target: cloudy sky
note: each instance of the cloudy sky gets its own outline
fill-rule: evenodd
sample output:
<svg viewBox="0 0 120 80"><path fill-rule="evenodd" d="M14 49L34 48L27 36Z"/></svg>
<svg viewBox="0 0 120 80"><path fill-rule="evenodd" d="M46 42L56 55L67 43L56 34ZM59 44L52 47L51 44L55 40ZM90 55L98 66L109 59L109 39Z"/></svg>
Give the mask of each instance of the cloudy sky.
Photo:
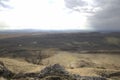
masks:
<svg viewBox="0 0 120 80"><path fill-rule="evenodd" d="M39 29L50 30L48 29L55 30L66 30L71 29L90 30L120 30L120 4L120 0L9 0L9 2L5 2L5 0L0 0L1 1L0 4L3 3L10 6L10 8L3 8L4 5L0 5L0 30L5 29Z"/></svg>

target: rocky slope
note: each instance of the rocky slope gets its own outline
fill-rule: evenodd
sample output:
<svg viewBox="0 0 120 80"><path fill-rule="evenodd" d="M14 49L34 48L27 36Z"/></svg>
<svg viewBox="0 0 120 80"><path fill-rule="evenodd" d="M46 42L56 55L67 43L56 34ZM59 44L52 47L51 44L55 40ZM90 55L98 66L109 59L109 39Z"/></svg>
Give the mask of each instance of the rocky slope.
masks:
<svg viewBox="0 0 120 80"><path fill-rule="evenodd" d="M7 69L1 61L0 64L0 76L1 76L3 80L108 80L106 78L100 77L96 77L82 76L76 74L72 74L68 72L64 69L65 68L59 65L60 64L55 64L47 67L40 71L41 72L31 73L23 73L25 74L22 73L16 74Z"/></svg>

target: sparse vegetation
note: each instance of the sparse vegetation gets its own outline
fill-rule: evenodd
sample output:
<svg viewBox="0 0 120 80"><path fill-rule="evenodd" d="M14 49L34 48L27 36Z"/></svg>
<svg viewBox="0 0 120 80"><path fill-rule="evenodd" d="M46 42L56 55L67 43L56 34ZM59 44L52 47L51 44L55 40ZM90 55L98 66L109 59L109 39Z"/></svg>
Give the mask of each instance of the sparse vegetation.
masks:
<svg viewBox="0 0 120 80"><path fill-rule="evenodd" d="M33 73L37 73L45 67L51 65L57 64L57 63L65 67L67 71L68 71L72 74L78 74L82 76L89 76L104 77L109 78L115 80L120 79L120 74L119 76L120 68L120 64L119 60L120 56L120 52L119 48L120 48L119 44L119 40L120 36L119 35L114 33L104 34L80 33L57 33L59 34L55 34L35 35L30 35L28 34L23 36L23 33L21 36L19 33L18 37L16 34L15 37L12 33L11 37L4 37L0 39L0 61L2 61L8 70L9 70L16 74L20 74L23 75L23 74L27 75L28 73L32 74ZM63 77L64 78L57 76L48 76L44 78L45 80L49 78L50 80L55 79L57 78L61 80L65 78ZM0 79L4 79L2 76ZM28 78L24 79L27 80L27 79Z"/></svg>
<svg viewBox="0 0 120 80"><path fill-rule="evenodd" d="M106 37L106 40L109 44L114 45L120 45L120 38L116 37Z"/></svg>

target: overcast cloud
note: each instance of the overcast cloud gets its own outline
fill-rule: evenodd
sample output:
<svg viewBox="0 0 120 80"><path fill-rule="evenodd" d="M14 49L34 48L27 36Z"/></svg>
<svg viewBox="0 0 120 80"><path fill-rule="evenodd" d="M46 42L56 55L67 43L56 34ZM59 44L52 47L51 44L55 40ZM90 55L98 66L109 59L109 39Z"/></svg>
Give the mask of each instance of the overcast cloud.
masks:
<svg viewBox="0 0 120 80"><path fill-rule="evenodd" d="M10 1L9 0L0 0L0 11L2 7L3 9L3 7L6 8L10 8L10 6L6 3Z"/></svg>
<svg viewBox="0 0 120 80"><path fill-rule="evenodd" d="M103 2L99 2L101 0L98 0L99 6L103 9L102 10L97 12L96 14L95 12L95 15L89 18L89 19L91 26L98 30L120 30L120 0L104 0Z"/></svg>
<svg viewBox="0 0 120 80"><path fill-rule="evenodd" d="M12 10L7 12L0 12L0 20L1 28L3 25L5 29L5 27L8 28L6 25L4 26L4 24L6 24L11 26L9 28L14 29L25 29L29 28L44 29L83 29L106 30L120 30L120 0L16 0L9 0L13 2L10 3L16 7ZM6 3L4 4L0 2L1 5L0 8L5 7L6 7ZM1 1L10 1L8 0L0 0Z"/></svg>
<svg viewBox="0 0 120 80"><path fill-rule="evenodd" d="M75 8L79 6L79 7L83 7L87 5L92 7L92 9L90 10L87 8L88 9L84 9L84 12L90 11L88 13L92 13L93 14L92 16L88 16L88 19L90 27L94 28L96 30L120 30L120 0L93 0L95 1L91 0L93 1L93 5L92 3L90 4L89 4L83 0L65 0L66 6L66 7L70 8L74 11L77 11L73 9L75 9ZM80 11L82 10L83 12L82 8L79 8L79 12ZM75 4L78 2L80 2L80 4Z"/></svg>

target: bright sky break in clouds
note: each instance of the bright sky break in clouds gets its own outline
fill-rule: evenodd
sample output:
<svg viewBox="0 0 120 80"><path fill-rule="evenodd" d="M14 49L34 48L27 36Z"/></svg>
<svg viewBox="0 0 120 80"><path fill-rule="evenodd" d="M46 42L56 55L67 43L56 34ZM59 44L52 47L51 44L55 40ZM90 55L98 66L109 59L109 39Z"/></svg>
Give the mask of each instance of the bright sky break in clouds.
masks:
<svg viewBox="0 0 120 80"><path fill-rule="evenodd" d="M2 22L7 23L5 24L11 27L7 27L5 28L14 29L28 29L26 28L35 29L66 29L88 29L87 19L84 13L80 13L76 11L71 11L71 9L66 8L64 0L12 0L8 3L14 8L10 10L5 10L0 12L0 22Z"/></svg>

